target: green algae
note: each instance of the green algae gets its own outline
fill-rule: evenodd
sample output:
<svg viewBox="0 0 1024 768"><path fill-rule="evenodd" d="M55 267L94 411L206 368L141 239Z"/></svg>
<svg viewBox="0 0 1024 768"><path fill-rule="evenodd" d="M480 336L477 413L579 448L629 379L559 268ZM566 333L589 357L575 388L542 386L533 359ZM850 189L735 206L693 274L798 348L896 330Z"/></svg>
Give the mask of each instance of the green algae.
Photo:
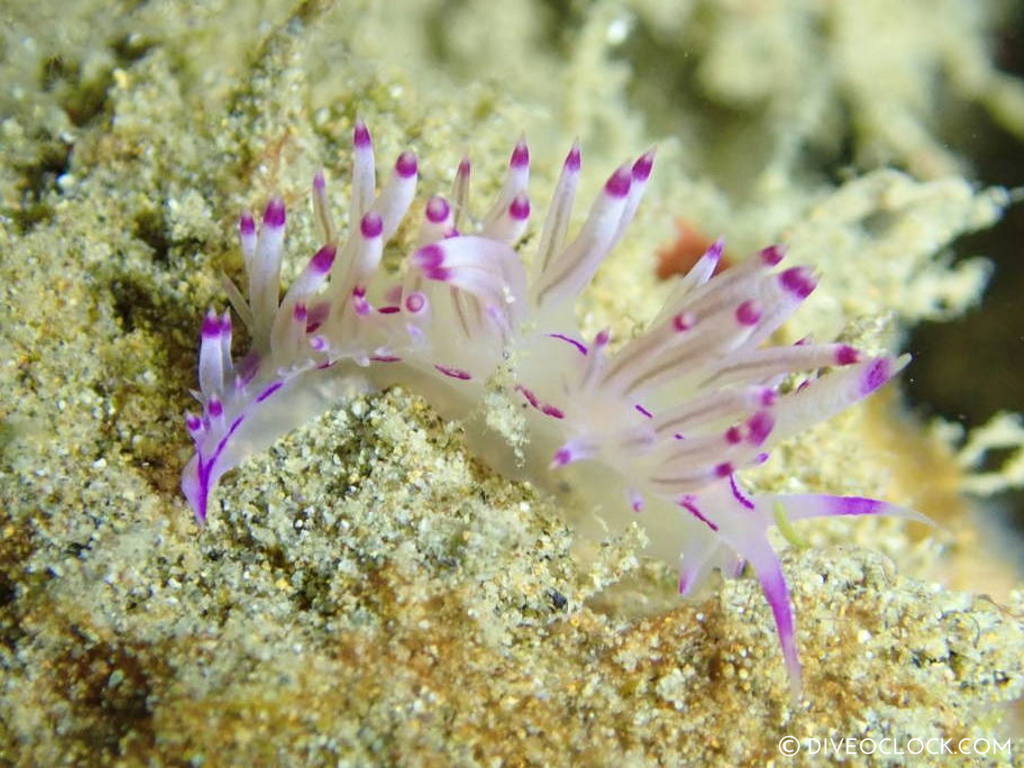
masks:
<svg viewBox="0 0 1024 768"><path fill-rule="evenodd" d="M901 416L890 393L783 447L750 481L762 488L875 495L920 508L944 525L932 533L892 520L793 524L816 549L786 554L807 678L804 701L790 702L769 612L753 579L725 581L694 602L677 603L668 570L644 562L639 528L581 551L555 500L536 487L504 480L472 459L458 426L442 422L420 399L399 390L345 401L227 478L210 525L197 530L176 488L189 448L180 420L193 382L197 320L209 303L223 304L218 273L240 271L232 235L238 208L259 206L273 190L301 211L313 170L326 166L336 210L345 196L348 134L357 113L369 122L384 157L411 145L421 156L424 191L444 190L463 151L472 150L479 193L496 186L510 144L526 129L533 148L537 200L550 190L559 154L577 134L586 150L584 188L593 189L609 168L658 139L658 169L629 241L602 271L582 308L585 324L627 334L655 312L666 287L655 282L651 256L683 213L742 252L782 236L824 275L821 288L786 333L844 337L870 349L891 348L917 319L958 314L976 300L988 269L981 260L948 267L941 253L957 235L991 224L1007 198L940 173L962 165L941 143L941 112L917 100L920 61L967 61L947 87L960 94L969 70L986 85L986 104L1013 125L1015 84L986 66L982 32L996 20L950 0L948 19L917 2L903 11L942 26L969 17L973 34L917 36L887 68L900 75L887 95L855 44L883 12L879 3L833 9L834 35L816 37L809 3L761 4L768 25L751 25L741 4L646 2L622 4L421 3L398 14L366 2L146 3L111 19L100 4L13 3L3 45L0 243L0 393L0 752L15 765L104 764L580 765L741 764L774 760L781 734L914 737L999 734L999 708L1024 689L1022 604L1019 591L993 601L929 582L986 590L959 574L984 547L957 494L964 480L947 447ZM869 114L852 126L862 169L895 161L923 179L886 169L829 184L799 144L825 145L845 103L897 106L922 142L882 133ZM695 61L673 60L687 99L651 101L650 61L633 50L648 37L675 52L702 39ZM795 40L834 49L844 76L803 90L793 81L811 56ZM312 252L312 216L291 216L289 253ZM764 135L760 162L748 152L750 135ZM475 39L490 39L501 56L479 54Z"/></svg>

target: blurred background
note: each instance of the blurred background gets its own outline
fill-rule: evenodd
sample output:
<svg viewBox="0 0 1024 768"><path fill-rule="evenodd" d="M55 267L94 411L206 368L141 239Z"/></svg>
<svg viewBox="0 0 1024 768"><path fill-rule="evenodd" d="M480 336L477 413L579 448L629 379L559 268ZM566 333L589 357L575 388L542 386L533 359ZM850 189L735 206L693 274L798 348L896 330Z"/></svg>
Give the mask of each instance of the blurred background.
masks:
<svg viewBox="0 0 1024 768"><path fill-rule="evenodd" d="M926 418L936 414L969 428L980 426L1000 411L1024 412L1024 205L1018 203L1007 210L1002 220L990 229L964 237L954 247L959 258L983 253L996 264L982 304L954 322L942 323L925 322L915 328L907 346L916 359L906 387L913 407ZM1018 189L1024 186L1024 141L1001 126L980 108L970 109L969 128L958 135L956 149L968 158L978 182ZM997 68L1019 77L1024 76L1024 4L1016 3L991 42ZM1024 533L1024 490L1003 491L991 499L992 505L1006 509L1006 518ZM999 465L1006 455L995 450L986 463L989 468Z"/></svg>

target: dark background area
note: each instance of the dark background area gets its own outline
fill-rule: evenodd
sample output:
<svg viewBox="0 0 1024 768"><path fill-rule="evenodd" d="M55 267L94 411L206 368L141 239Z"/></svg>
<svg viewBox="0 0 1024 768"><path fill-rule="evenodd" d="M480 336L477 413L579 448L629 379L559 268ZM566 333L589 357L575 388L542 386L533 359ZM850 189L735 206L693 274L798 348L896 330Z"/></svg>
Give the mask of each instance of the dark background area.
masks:
<svg viewBox="0 0 1024 768"><path fill-rule="evenodd" d="M1004 218L989 230L961 238L956 244L957 259L983 255L994 261L995 269L982 303L963 317L948 323L923 323L916 328L906 346L915 358L905 379L912 406L924 419L938 415L969 428L979 426L1000 411L1024 411L1024 312L1020 311L1024 295L1024 203L1019 202L1009 208ZM980 107L971 116L969 132L958 136L951 148L970 159L978 183L1016 188L1024 187L1024 142L995 124ZM1014 20L1003 29L996 50L996 65L1002 70L1024 78L1024 5L1019 4ZM995 503L1012 507L1014 526L1024 532L1024 490L1001 493ZM993 451L985 466L996 467L1007 457L1004 451Z"/></svg>

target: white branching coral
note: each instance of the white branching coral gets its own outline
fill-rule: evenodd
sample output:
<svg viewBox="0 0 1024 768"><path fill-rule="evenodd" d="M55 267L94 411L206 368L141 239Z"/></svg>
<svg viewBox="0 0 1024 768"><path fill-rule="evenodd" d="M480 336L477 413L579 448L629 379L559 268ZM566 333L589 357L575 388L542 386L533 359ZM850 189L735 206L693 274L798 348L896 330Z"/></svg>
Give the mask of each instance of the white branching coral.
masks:
<svg viewBox="0 0 1024 768"><path fill-rule="evenodd" d="M651 151L612 172L573 239L568 232L581 164L580 148L574 145L565 160L535 251L525 264L515 249L530 219L528 147L520 140L512 152L504 185L486 214L474 219L468 203L470 163L459 164L450 201L437 195L426 202L415 251L407 258L406 273L394 282L378 270L384 248L410 210L417 181L417 158L407 151L398 157L387 183L377 193L371 135L360 121L354 129L354 164L347 240L343 244L328 208L323 175L314 178L312 201L324 244L281 298L279 288L286 216L281 199L268 203L259 230L248 213L240 218L240 236L248 283L245 294L228 282L230 302L252 336L252 350L237 361L231 357L231 317L211 310L203 320L197 397L203 410L185 418L197 452L184 471L182 487L200 523L206 519L213 490L223 473L333 401L340 388L381 388L398 382L424 395L446 416L463 419L477 406L496 373L525 410L529 439L521 465L491 456L498 468L540 476L573 463L575 488L604 525L637 519L648 529L652 553L679 567L679 591L687 595L712 568L735 574L751 564L772 608L791 681L799 687L800 672L789 591L766 530L777 522L816 516L914 513L875 500L814 495L750 495L736 474L763 461L772 445L856 402L885 384L907 360L867 357L844 344L768 345L769 337L816 287L816 277L805 267L778 268L785 250L773 245L714 277L723 246L717 242L676 285L663 310L644 333L613 351L607 331L584 341L575 322L574 303L601 263L623 236L642 198L655 159ZM781 391L785 378L810 371L800 386Z"/></svg>

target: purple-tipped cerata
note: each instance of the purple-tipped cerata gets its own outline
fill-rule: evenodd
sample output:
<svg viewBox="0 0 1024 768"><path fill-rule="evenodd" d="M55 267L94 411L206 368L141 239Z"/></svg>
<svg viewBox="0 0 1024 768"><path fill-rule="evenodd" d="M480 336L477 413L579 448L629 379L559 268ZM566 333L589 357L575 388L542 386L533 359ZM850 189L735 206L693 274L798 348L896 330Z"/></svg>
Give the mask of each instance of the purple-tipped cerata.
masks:
<svg viewBox="0 0 1024 768"><path fill-rule="evenodd" d="M752 326L757 324L761 317L761 311L760 306L756 300L747 300L740 304L735 311L735 316L737 321L744 325Z"/></svg>
<svg viewBox="0 0 1024 768"><path fill-rule="evenodd" d="M263 218L264 226L275 228L284 227L286 215L284 202L279 198L273 198L267 205Z"/></svg>
<svg viewBox="0 0 1024 768"><path fill-rule="evenodd" d="M528 165L530 157L528 148L525 140L520 140L516 145L510 157L509 163L511 167L523 167Z"/></svg>
<svg viewBox="0 0 1024 768"><path fill-rule="evenodd" d="M784 246L778 244L765 247L757 255L765 265L770 267L775 266L783 260L785 253Z"/></svg>
<svg viewBox="0 0 1024 768"><path fill-rule="evenodd" d="M447 201L443 197L435 196L430 199L426 206L425 215L430 222L437 224L444 222L450 214L450 207Z"/></svg>
<svg viewBox="0 0 1024 768"><path fill-rule="evenodd" d="M582 161L581 150L578 144L574 144L567 155L564 161L564 169L568 172L577 172L581 167Z"/></svg>
<svg viewBox="0 0 1024 768"><path fill-rule="evenodd" d="M605 188L606 193L612 197L623 197L629 193L632 180L632 174L628 168L624 167L619 169L610 177L606 183Z"/></svg>
<svg viewBox="0 0 1024 768"><path fill-rule="evenodd" d="M311 261L312 268L317 272L324 274L328 273L334 261L336 254L336 245L328 243L318 250Z"/></svg>
<svg viewBox="0 0 1024 768"><path fill-rule="evenodd" d="M244 239L256 235L256 227L255 222L250 214L246 213L243 213L240 218L239 223L240 236Z"/></svg>
<svg viewBox="0 0 1024 768"><path fill-rule="evenodd" d="M782 272L779 277L781 285L787 290L791 292L801 299L805 298L811 294L816 287L816 283L810 270L804 267L793 267Z"/></svg>
<svg viewBox="0 0 1024 768"><path fill-rule="evenodd" d="M407 178L416 175L418 168L417 158L412 152L402 152L396 161L395 167L396 173L400 176Z"/></svg>
<svg viewBox="0 0 1024 768"><path fill-rule="evenodd" d="M362 120L358 120L355 125L353 131L353 143L356 148L366 148L372 146L371 137L366 125Z"/></svg>
<svg viewBox="0 0 1024 768"><path fill-rule="evenodd" d="M873 392L887 382L891 376L891 362L885 358L873 361L864 374L862 379L861 392L863 397Z"/></svg>
<svg viewBox="0 0 1024 768"><path fill-rule="evenodd" d="M632 167L632 176L635 181L646 181L651 174L653 167L654 159L653 152L648 152L636 160Z"/></svg>
<svg viewBox="0 0 1024 768"><path fill-rule="evenodd" d="M370 212L365 215L361 221L360 226L360 233L363 238L369 239L381 236L383 229L383 218L374 212Z"/></svg>
<svg viewBox="0 0 1024 768"><path fill-rule="evenodd" d="M218 480L243 459L331 403L330 392L400 384L432 398L439 409L455 418L480 415L485 395L501 385L509 402L521 410L529 434L522 466L565 472L581 503L599 509L612 529L638 521L648 529L651 554L679 567L679 592L688 595L713 568L732 578L749 562L758 577L777 627L783 658L795 690L800 685L800 666L788 586L767 532L775 522L821 516L914 515L871 498L749 493L742 472L765 461L773 446L878 390L906 364L906 358L873 357L842 343L771 345L772 335L815 289L818 277L805 266L782 267L786 249L773 244L716 276L725 243L717 240L670 292L662 310L644 331L614 345L604 330L588 345L574 319L574 303L631 223L654 168L653 151L620 165L598 192L585 216L572 216L581 167L580 147L574 144L565 158L546 210L538 217L528 194L530 154L524 139L511 152L503 184L486 213L470 205L468 157L459 162L449 194L414 205L420 165L412 152L402 152L379 186L372 140L365 124L358 120L352 130L352 183L346 227L338 226L330 213L324 175L318 172L312 185L317 229L324 241L285 292L280 285L286 212L281 198L270 199L259 225L246 213L238 224L247 291L231 286L230 297L253 348L235 357L230 315L209 310L200 326L198 412L186 413L185 425L196 451L183 473L182 487L199 523L206 521ZM507 450L488 432L477 441L500 468ZM406 253L404 273L380 269L386 247ZM414 209L416 226L402 226ZM535 250L524 259L519 242ZM475 417L466 429L485 429Z"/></svg>

